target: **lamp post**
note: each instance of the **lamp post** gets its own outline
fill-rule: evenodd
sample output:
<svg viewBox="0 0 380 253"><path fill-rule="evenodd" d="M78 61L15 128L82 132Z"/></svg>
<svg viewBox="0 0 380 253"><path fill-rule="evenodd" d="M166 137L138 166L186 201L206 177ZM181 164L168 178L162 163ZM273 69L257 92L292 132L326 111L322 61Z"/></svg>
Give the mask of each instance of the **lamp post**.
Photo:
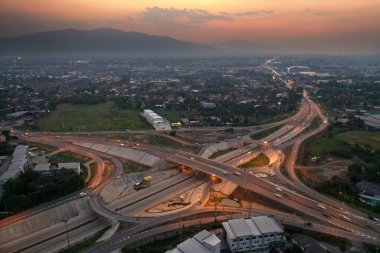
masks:
<svg viewBox="0 0 380 253"><path fill-rule="evenodd" d="M68 219L66 218L64 218L63 221L65 223L66 233L67 239L68 247L70 247L69 237L68 234L68 230L67 225Z"/></svg>
<svg viewBox="0 0 380 253"><path fill-rule="evenodd" d="M264 143L265 151L268 149L268 142L266 141L262 142Z"/></svg>

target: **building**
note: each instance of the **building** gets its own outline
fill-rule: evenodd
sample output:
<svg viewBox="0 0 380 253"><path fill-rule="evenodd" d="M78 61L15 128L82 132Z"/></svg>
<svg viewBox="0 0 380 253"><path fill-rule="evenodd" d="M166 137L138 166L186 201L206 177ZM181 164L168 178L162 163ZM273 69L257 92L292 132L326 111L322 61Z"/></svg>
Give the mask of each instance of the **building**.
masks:
<svg viewBox="0 0 380 253"><path fill-rule="evenodd" d="M32 169L35 171L44 176L53 176L54 174L54 172L52 168L50 163L45 163L43 164L36 164L34 168Z"/></svg>
<svg viewBox="0 0 380 253"><path fill-rule="evenodd" d="M266 252L273 248L281 248L285 245L284 230L281 224L272 216L259 216L246 219L234 219L222 223L225 231L226 241L232 253L239 252Z"/></svg>
<svg viewBox="0 0 380 253"><path fill-rule="evenodd" d="M55 166L49 163L42 164L38 164L32 169L42 175L47 176L54 176L56 171L63 169L72 170L73 170L77 173L80 174L81 170L80 167L80 163L74 162L71 162L67 163L59 163Z"/></svg>
<svg viewBox="0 0 380 253"><path fill-rule="evenodd" d="M0 181L5 182L10 179L15 177L25 170L29 165L29 157L28 146L22 145L17 145L12 155L12 159L10 164L6 171L1 175L0 180Z"/></svg>
<svg viewBox="0 0 380 253"><path fill-rule="evenodd" d="M220 253L220 247L221 241L216 235L209 232L205 230L203 230L197 234L192 238L186 240L178 245L173 249L166 252L167 253Z"/></svg>
<svg viewBox="0 0 380 253"><path fill-rule="evenodd" d="M380 128L380 115L378 114L375 115L363 116L356 115L355 117L359 118L364 121L364 124L375 128Z"/></svg>
<svg viewBox="0 0 380 253"><path fill-rule="evenodd" d="M175 127L181 127L182 126L181 122L175 122L170 124L172 125L170 126Z"/></svg>
<svg viewBox="0 0 380 253"><path fill-rule="evenodd" d="M203 102L200 102L201 107L207 109L209 109L216 108L216 104L215 103L202 101Z"/></svg>
<svg viewBox="0 0 380 253"><path fill-rule="evenodd" d="M171 127L170 122L159 115L157 114L153 111L149 109L144 109L143 114L143 115L152 126L157 130L171 130Z"/></svg>
<svg viewBox="0 0 380 253"><path fill-rule="evenodd" d="M364 194L359 194L359 200L364 203L374 206L379 206L380 204L380 195L376 195L372 196Z"/></svg>

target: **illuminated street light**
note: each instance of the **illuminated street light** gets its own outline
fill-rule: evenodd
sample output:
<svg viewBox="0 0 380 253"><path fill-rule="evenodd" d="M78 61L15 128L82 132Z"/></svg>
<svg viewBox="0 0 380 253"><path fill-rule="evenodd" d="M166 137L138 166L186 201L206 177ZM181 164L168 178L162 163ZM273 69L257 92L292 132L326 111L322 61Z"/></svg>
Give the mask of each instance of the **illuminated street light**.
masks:
<svg viewBox="0 0 380 253"><path fill-rule="evenodd" d="M268 142L266 141L262 142L264 143L265 149L266 151L268 147Z"/></svg>

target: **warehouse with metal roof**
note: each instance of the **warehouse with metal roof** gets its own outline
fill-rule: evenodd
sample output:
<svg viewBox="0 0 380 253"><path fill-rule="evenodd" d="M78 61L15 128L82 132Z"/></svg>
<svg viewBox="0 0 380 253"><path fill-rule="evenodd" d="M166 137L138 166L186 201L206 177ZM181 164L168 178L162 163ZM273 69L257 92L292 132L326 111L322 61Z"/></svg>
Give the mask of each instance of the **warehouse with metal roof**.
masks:
<svg viewBox="0 0 380 253"><path fill-rule="evenodd" d="M203 230L197 234L192 238L190 238L176 246L177 247L173 249L166 252L167 253L220 253L220 247L221 241L216 235L209 232L205 230Z"/></svg>
<svg viewBox="0 0 380 253"><path fill-rule="evenodd" d="M259 216L246 219L235 219L224 222L222 224L226 234L226 240L231 252L239 252L258 251L266 250L272 248L279 248L283 247L285 242L283 234L284 230L282 226L274 217L270 216Z"/></svg>

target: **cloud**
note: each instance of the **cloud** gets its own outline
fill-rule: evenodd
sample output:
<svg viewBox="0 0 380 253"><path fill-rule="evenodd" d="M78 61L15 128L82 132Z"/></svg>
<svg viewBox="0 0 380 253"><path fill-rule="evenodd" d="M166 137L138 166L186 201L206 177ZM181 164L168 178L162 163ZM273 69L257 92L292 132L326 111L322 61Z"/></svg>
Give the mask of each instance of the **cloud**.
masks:
<svg viewBox="0 0 380 253"><path fill-rule="evenodd" d="M309 13L316 16L323 16L330 15L330 13L326 11L320 10L313 10L309 8L305 8L307 9L304 9L304 13Z"/></svg>
<svg viewBox="0 0 380 253"><path fill-rule="evenodd" d="M206 10L202 9L190 9L186 8L182 9L170 8L163 8L155 6L156 7L148 7L143 11L136 15L132 17L127 18L128 21L133 20L143 22L147 22L158 25L164 25L191 26L196 26L210 21L219 20L228 20L237 19L241 17L252 17L262 15L269 15L274 13L274 10L268 9L247 11L245 12L231 12L221 11L217 13L212 13Z"/></svg>
<svg viewBox="0 0 380 253"><path fill-rule="evenodd" d="M274 10L270 9L265 10L265 9L263 10L249 11L245 12L229 13L229 15L231 18L235 16L239 17L242 16L252 16L267 15L274 14Z"/></svg>
<svg viewBox="0 0 380 253"><path fill-rule="evenodd" d="M325 16L331 14L329 12L323 11L316 11L314 14L314 15L319 16Z"/></svg>
<svg viewBox="0 0 380 253"><path fill-rule="evenodd" d="M214 20L227 20L231 18L224 13L216 14L209 13L208 11L201 9L186 9L188 8L182 9L168 8L152 7L148 7L142 12L138 15L142 21L164 23L176 23L192 25L197 24L203 23Z"/></svg>
<svg viewBox="0 0 380 253"><path fill-rule="evenodd" d="M258 12L254 11L249 11L247 12L241 12L233 14L236 16L254 16L258 15Z"/></svg>

